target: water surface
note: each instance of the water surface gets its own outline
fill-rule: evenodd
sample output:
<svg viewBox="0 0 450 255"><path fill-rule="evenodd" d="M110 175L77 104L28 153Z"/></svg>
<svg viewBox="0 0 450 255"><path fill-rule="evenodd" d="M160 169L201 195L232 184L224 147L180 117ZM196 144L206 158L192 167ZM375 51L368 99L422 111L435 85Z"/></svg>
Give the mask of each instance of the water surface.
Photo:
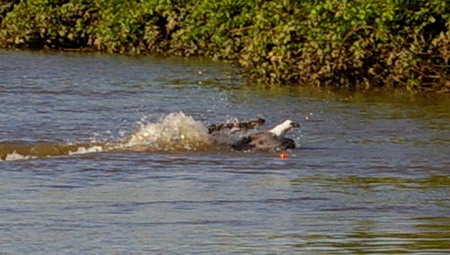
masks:
<svg viewBox="0 0 450 255"><path fill-rule="evenodd" d="M69 53L0 51L0 254L283 254L401 254L450 254L450 111L447 97L380 94L334 94L294 88L276 88L246 85L228 65L199 59L140 57ZM287 118L301 122L301 129L289 134L299 145L284 161L274 152L238 152L207 142L203 132L206 125L238 118L249 120L258 116L265 118L269 127Z"/></svg>

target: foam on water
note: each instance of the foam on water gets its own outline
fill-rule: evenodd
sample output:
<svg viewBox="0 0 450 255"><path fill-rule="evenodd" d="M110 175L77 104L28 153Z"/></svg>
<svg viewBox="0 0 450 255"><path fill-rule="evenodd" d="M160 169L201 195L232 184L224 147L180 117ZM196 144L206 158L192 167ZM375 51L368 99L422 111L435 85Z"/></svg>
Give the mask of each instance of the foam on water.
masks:
<svg viewBox="0 0 450 255"><path fill-rule="evenodd" d="M84 146L78 147L76 151L69 151L68 154L69 155L84 154L89 153L102 152L104 150L102 146L96 145L94 145L90 147L82 147Z"/></svg>
<svg viewBox="0 0 450 255"><path fill-rule="evenodd" d="M162 117L158 121L142 124L137 131L124 139L115 141L103 142L92 141L91 143L48 143L46 142L32 143L8 142L0 143L0 161L4 161L23 160L35 158L45 158L57 156L82 154L115 151L144 151L148 152L165 151L188 151L209 150L213 148L214 139L208 134L208 130L201 122L197 121L181 112L174 112Z"/></svg>
<svg viewBox="0 0 450 255"><path fill-rule="evenodd" d="M7 154L4 160L5 161L10 161L23 160L35 158L37 157L29 155L24 155L20 154L15 151L14 151L11 153ZM0 160L1 162L1 158Z"/></svg>

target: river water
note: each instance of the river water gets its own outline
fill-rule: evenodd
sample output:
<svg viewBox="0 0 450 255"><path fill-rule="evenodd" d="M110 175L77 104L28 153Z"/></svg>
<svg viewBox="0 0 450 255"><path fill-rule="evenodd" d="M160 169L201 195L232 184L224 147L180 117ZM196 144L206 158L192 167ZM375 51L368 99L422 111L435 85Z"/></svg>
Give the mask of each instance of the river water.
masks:
<svg viewBox="0 0 450 255"><path fill-rule="evenodd" d="M321 90L248 85L227 65L202 59L143 57L94 54L12 51L0 51L0 254L369 254L450 254L450 110L447 96L415 96L392 93L332 93ZM209 124L257 118L265 118L267 128L287 118L300 122L302 128L287 134L299 145L283 159L275 152L238 152L210 141L205 127Z"/></svg>

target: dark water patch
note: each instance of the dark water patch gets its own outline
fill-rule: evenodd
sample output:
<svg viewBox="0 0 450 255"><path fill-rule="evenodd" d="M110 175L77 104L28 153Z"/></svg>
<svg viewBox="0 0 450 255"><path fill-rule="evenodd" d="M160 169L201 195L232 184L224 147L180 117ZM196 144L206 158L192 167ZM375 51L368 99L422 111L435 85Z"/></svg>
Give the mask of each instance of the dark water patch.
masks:
<svg viewBox="0 0 450 255"><path fill-rule="evenodd" d="M291 180L292 185L302 185L302 183L309 182L311 181L324 183L332 185L344 185L364 189L376 189L382 187L395 187L395 190L400 189L441 189L450 186L450 176L429 176L422 178L411 178L393 177L385 176L381 177L347 176L322 176L316 175L309 177L305 177L298 179Z"/></svg>

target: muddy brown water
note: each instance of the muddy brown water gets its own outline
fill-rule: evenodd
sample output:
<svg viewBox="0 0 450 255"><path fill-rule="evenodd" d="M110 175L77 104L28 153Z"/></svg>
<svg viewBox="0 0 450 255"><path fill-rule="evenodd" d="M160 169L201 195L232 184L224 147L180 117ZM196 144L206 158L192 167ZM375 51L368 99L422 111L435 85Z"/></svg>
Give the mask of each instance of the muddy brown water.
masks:
<svg viewBox="0 0 450 255"><path fill-rule="evenodd" d="M120 56L94 54L12 51L0 51L0 254L270 254L400 254L450 254L450 109L447 96L414 96L391 93L345 94L285 87L278 88L246 85L226 64L197 59ZM283 161L276 152L237 152L210 142L204 132L205 126L238 118L248 120L259 116L265 118L269 127L287 118L301 122L301 129L287 134L299 145Z"/></svg>

